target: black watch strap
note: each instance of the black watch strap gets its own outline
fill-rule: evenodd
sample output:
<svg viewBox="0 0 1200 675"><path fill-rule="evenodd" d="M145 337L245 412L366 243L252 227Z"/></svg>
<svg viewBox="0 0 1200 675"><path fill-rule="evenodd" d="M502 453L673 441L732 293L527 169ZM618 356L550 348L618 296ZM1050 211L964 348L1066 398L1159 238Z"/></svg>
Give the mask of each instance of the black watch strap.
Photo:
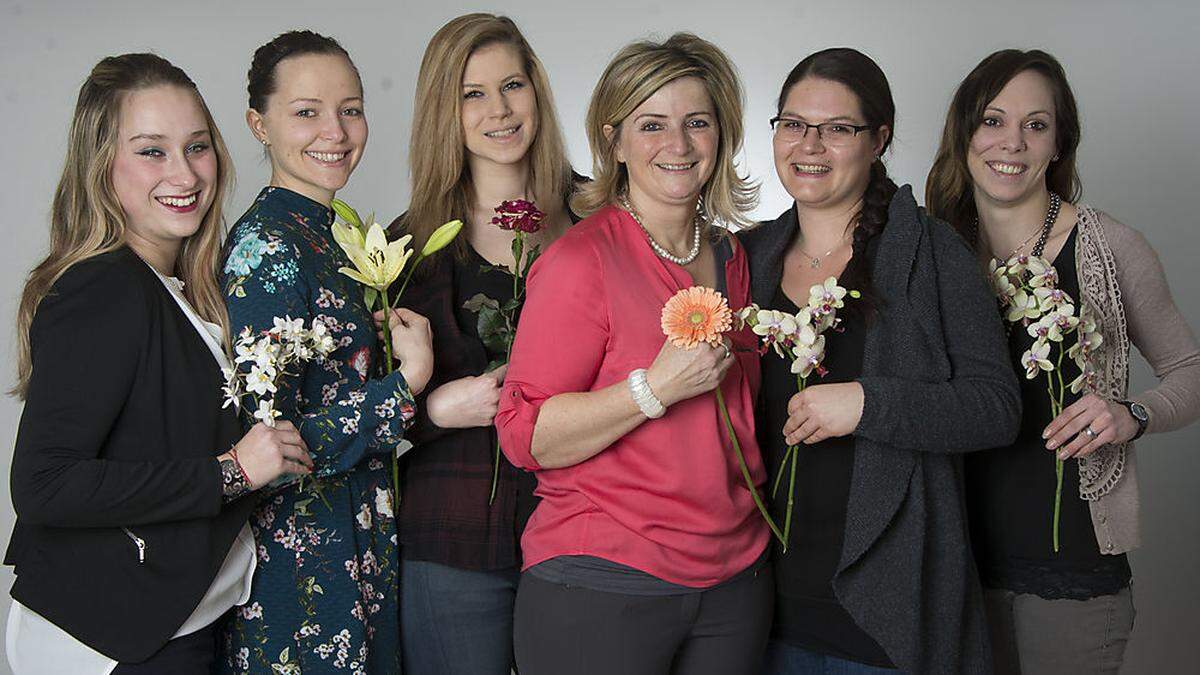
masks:
<svg viewBox="0 0 1200 675"><path fill-rule="evenodd" d="M1134 401L1127 401L1123 400L1117 402L1122 406L1126 407L1132 417L1138 425L1138 429L1134 436L1129 441L1134 441L1140 438L1145 432L1148 426L1149 417L1147 409L1141 404Z"/></svg>

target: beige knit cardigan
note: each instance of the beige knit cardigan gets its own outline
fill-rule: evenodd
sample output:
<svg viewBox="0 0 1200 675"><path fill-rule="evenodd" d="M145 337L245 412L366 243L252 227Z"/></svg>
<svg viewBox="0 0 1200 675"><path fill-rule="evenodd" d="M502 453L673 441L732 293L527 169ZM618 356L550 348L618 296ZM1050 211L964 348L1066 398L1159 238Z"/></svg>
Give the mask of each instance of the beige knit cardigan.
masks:
<svg viewBox="0 0 1200 675"><path fill-rule="evenodd" d="M1076 260L1082 301L1096 319L1104 339L1092 365L1098 373L1095 394L1110 400L1128 400L1129 349L1131 342L1148 361L1158 379L1158 385L1131 398L1146 407L1149 414L1148 433L1176 430L1200 418L1200 344L1173 300L1159 258L1141 233L1090 207L1078 207ZM1079 460L1081 497L1088 502L1100 552L1114 555L1132 550L1140 544L1139 499L1134 443L1109 444Z"/></svg>

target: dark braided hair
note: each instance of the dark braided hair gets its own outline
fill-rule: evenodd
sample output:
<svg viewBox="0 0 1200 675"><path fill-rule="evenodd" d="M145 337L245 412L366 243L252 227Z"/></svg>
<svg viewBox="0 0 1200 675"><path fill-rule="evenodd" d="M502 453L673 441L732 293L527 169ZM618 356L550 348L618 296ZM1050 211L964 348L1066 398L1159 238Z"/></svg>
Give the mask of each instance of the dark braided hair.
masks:
<svg viewBox="0 0 1200 675"><path fill-rule="evenodd" d="M856 96L866 123L877 134L882 126L891 131L880 150L880 156L888 149L894 137L895 107L889 84L883 71L870 57L852 48L831 48L811 54L794 67L784 82L777 104L777 114L781 112L791 87L810 76L843 84ZM887 222L890 203L898 187L889 177L882 159L878 155L871 166L869 181L864 193L862 210L854 216L855 227L852 240L852 256L838 283L846 288L859 290L863 295L862 301L846 304L850 312L856 304L869 313L878 300L871 286L870 269L866 255L868 244L881 233Z"/></svg>
<svg viewBox="0 0 1200 675"><path fill-rule="evenodd" d="M267 99L277 89L276 68L280 62L290 57L312 54L326 54L344 56L358 77L360 89L362 88L361 76L346 50L335 39L307 30L297 30L281 34L257 49L254 54L248 74L249 107L261 113L266 111Z"/></svg>

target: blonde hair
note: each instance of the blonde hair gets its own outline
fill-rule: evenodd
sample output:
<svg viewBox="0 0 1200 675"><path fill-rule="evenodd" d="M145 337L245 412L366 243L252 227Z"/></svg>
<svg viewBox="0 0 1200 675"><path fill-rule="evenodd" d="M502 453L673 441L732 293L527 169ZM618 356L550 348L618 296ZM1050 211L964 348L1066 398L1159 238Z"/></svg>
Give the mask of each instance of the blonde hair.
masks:
<svg viewBox="0 0 1200 675"><path fill-rule="evenodd" d="M438 30L426 48L417 80L409 157L411 180L411 201L400 227L414 236L414 250L420 250L432 232L446 221L467 216L472 205L472 182L465 156L465 138L462 126L462 80L469 57L480 48L496 44L507 44L517 50L537 99L538 131L528 151L529 181L535 200L562 199L572 190L572 176L545 69L513 21L506 17L483 13L472 13L455 18ZM466 255L466 237L458 237L454 248L459 255Z"/></svg>
<svg viewBox="0 0 1200 675"><path fill-rule="evenodd" d="M735 68L727 56L713 44L690 33L676 33L664 42L638 41L621 49L606 68L593 93L586 118L586 128L593 159L594 181L582 186L572 199L572 210L585 216L613 202L627 189L628 175L625 166L617 161L615 149L624 120L640 105L668 83L683 77L696 77L703 83L715 109L719 130L718 148L714 172L704 187L701 196L710 219L743 226L752 224L745 212L753 208L757 201L758 186L736 172L735 158L742 145L744 95ZM616 131L608 138L603 131L607 124Z"/></svg>
<svg viewBox="0 0 1200 675"><path fill-rule="evenodd" d="M222 208L232 177L232 163L218 128L194 83L183 71L158 55L143 53L102 58L81 86L68 136L67 152L62 175L54 196L50 218L49 253L28 275L18 308L17 321L18 355L17 382L11 393L24 399L32 369L29 331L38 306L60 277L72 266L125 245L126 220L109 173L117 150L121 108L129 93L159 86L178 86L194 93L207 123L216 157L218 172L213 201L197 232L184 241L177 263L177 274L185 284L183 293L200 316L227 329L227 318L217 275L223 223Z"/></svg>

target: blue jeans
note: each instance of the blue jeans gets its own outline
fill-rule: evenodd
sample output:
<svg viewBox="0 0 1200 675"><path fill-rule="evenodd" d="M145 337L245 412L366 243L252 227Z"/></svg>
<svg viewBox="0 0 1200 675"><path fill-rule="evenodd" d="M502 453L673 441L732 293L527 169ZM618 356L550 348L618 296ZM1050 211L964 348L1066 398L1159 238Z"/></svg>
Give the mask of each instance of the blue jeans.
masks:
<svg viewBox="0 0 1200 675"><path fill-rule="evenodd" d="M822 654L791 645L778 640L771 640L768 645L764 674L770 675L893 675L899 671L893 669L877 667Z"/></svg>
<svg viewBox="0 0 1200 675"><path fill-rule="evenodd" d="M406 675L509 675L513 662L513 615L519 572L518 568L496 571L471 571L425 561L401 560L401 622L403 665Z"/></svg>

